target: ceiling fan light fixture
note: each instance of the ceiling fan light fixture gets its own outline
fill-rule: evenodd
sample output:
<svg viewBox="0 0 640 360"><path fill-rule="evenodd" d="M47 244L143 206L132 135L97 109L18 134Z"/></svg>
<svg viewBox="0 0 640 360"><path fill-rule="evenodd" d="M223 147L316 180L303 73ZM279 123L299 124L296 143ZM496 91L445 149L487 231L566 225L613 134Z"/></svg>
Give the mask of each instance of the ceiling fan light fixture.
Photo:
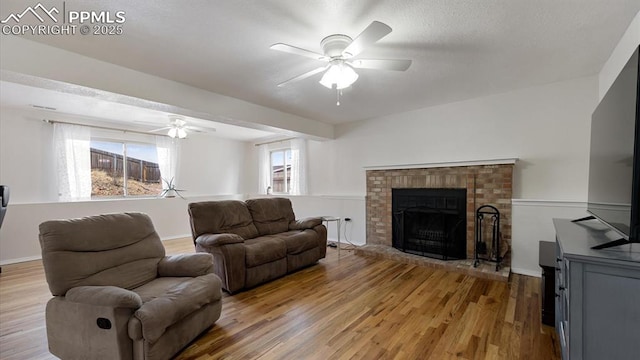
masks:
<svg viewBox="0 0 640 360"><path fill-rule="evenodd" d="M187 137L187 133L184 128L186 125L186 121L182 117L173 115L174 116L170 116L170 127L167 133L168 137L175 138L183 139Z"/></svg>
<svg viewBox="0 0 640 360"><path fill-rule="evenodd" d="M167 135L172 138L176 138L183 139L187 137L187 132L181 127L175 127L175 126L171 128L168 131Z"/></svg>
<svg viewBox="0 0 640 360"><path fill-rule="evenodd" d="M338 90L346 88L352 85L357 80L359 76L351 66L347 64L343 61L339 61L339 62L332 64L322 77L319 83L330 89L336 88Z"/></svg>

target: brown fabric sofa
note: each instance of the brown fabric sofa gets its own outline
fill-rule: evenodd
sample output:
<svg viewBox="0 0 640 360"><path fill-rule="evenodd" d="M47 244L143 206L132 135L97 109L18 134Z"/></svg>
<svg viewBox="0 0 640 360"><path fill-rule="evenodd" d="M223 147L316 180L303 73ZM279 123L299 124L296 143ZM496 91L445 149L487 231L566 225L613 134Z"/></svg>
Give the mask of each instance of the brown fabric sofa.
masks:
<svg viewBox="0 0 640 360"><path fill-rule="evenodd" d="M189 254L165 256L165 249L148 216L141 213L126 213L94 216L77 219L48 221L40 224L40 242L46 278L53 297L47 304L45 313L49 349L55 355L63 359L169 359L217 320L221 312L221 281L213 272L212 256L208 254Z"/></svg>
<svg viewBox="0 0 640 360"><path fill-rule="evenodd" d="M327 231L320 218L309 218L296 221L290 200L285 198L262 198L246 200L246 202L231 200L190 203L188 208L193 239L197 252L206 252L214 255L214 272L222 279L222 288L231 293L261 284L315 263L326 255Z"/></svg>

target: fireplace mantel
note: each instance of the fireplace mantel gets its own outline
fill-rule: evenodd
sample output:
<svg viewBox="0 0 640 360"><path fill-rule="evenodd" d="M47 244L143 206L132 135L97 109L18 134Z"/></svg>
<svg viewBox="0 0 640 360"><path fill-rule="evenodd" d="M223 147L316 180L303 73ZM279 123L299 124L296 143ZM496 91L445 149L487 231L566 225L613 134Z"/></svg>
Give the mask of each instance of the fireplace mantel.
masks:
<svg viewBox="0 0 640 360"><path fill-rule="evenodd" d="M412 164L376 165L364 166L364 170L386 170L409 169L422 169L435 168L452 167L475 166L498 165L513 165L517 162L518 158L506 158L502 159L469 160L461 161L439 162Z"/></svg>

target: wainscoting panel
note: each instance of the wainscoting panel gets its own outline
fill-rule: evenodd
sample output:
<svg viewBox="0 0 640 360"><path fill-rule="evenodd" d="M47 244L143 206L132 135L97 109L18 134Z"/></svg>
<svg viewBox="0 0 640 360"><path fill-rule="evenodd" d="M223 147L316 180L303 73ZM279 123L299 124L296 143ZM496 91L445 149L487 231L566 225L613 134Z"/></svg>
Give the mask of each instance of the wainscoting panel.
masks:
<svg viewBox="0 0 640 360"><path fill-rule="evenodd" d="M555 232L552 221L553 218L565 218L572 219L586 216L586 202L519 199L512 199L513 216L512 259L512 272L537 277L541 276L541 270L538 264L538 241L555 241Z"/></svg>

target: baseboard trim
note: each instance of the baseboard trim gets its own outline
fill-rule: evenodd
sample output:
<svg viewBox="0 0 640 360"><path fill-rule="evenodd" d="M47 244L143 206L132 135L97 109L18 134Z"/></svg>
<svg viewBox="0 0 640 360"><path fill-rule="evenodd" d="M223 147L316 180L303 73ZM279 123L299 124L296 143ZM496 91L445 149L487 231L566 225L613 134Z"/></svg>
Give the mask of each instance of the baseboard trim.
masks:
<svg viewBox="0 0 640 360"><path fill-rule="evenodd" d="M31 256L29 257L25 257L13 259L4 260L0 261L0 266L9 265L17 263L27 262L29 261L40 260L43 258L40 256Z"/></svg>
<svg viewBox="0 0 640 360"><path fill-rule="evenodd" d="M175 240L179 239L188 238L192 238L192 234L186 234L184 235L180 235L170 236L162 238L161 237L161 241Z"/></svg>
<svg viewBox="0 0 640 360"><path fill-rule="evenodd" d="M516 273L516 274L540 278L541 276L541 271L536 271L528 269L520 268L516 268L512 267L511 270L512 273Z"/></svg>

